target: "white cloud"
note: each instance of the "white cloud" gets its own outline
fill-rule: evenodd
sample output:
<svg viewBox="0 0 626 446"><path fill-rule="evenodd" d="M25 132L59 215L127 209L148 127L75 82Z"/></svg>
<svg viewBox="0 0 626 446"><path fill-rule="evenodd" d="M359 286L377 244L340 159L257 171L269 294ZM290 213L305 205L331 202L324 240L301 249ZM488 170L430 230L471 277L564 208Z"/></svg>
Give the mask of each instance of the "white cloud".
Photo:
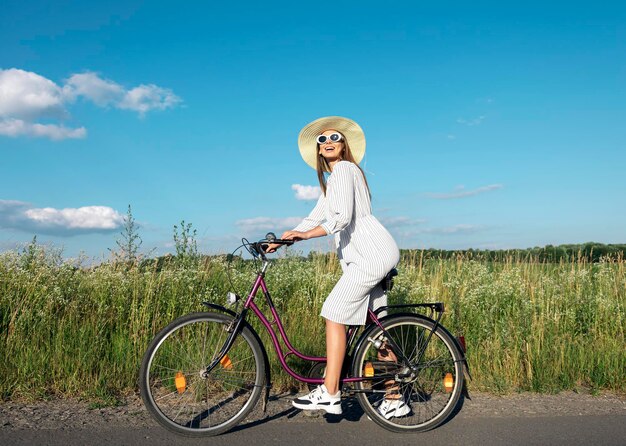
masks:
<svg viewBox="0 0 626 446"><path fill-rule="evenodd" d="M449 193L429 193L423 194L427 197L437 199L451 199L462 198L472 196L491 191L500 189L504 188L502 184L494 184L485 186L472 190L465 190L465 186L458 186L455 188L455 192Z"/></svg>
<svg viewBox="0 0 626 446"><path fill-rule="evenodd" d="M73 98L80 96L84 97L92 101L97 105L103 107L120 102L124 96L124 90L122 86L112 81L100 78L96 73L89 72L72 75L66 82L65 91L66 95Z"/></svg>
<svg viewBox="0 0 626 446"><path fill-rule="evenodd" d="M427 221L424 219L412 219L408 217L402 216L395 217L380 217L378 218L381 223L384 227L393 228L411 226L422 224Z"/></svg>
<svg viewBox="0 0 626 446"><path fill-rule="evenodd" d="M119 84L113 81L101 78L97 73L87 72L72 75L68 80L64 88L65 94L69 97L73 98L81 96L102 107L111 106L121 109L136 111L142 116L150 110L162 110L175 107L182 100L170 90L152 84L148 85L142 84L131 89L127 90Z"/></svg>
<svg viewBox="0 0 626 446"><path fill-rule="evenodd" d="M402 231L398 234L402 237L409 238L425 234L448 236L470 234L482 231L487 228L485 226L465 224L459 224L451 226L411 229L404 231Z"/></svg>
<svg viewBox="0 0 626 446"><path fill-rule="evenodd" d="M15 228L23 217L23 213L30 207L28 203L12 200L0 200L0 227L9 228Z"/></svg>
<svg viewBox="0 0 626 446"><path fill-rule="evenodd" d="M458 118L457 121L458 123L463 124L469 126L473 126L480 125L486 117L486 116L482 115L476 118L472 119L470 119Z"/></svg>
<svg viewBox="0 0 626 446"><path fill-rule="evenodd" d="M310 200L316 200L320 197L321 193L321 188L318 186L310 186L297 184L293 184L291 187L296 193L296 199L301 200L309 201Z"/></svg>
<svg viewBox="0 0 626 446"><path fill-rule="evenodd" d="M27 210L24 214L30 219L44 226L62 227L70 229L115 229L121 225L124 217L112 208L103 206L88 206L77 208L67 208L59 210L52 208L35 208Z"/></svg>
<svg viewBox="0 0 626 446"><path fill-rule="evenodd" d="M163 110L174 107L182 101L170 90L152 84L148 85L142 84L129 90L114 81L102 78L97 73L89 72L74 74L62 86L36 73L13 68L5 70L0 69L0 135L12 137L27 136L48 138L54 140L73 138L84 138L87 134L85 127L69 128L57 123L44 123L35 122L43 118L62 120L69 116L66 106L81 97L101 107L111 107L138 112L142 117L148 112L154 110Z"/></svg>
<svg viewBox="0 0 626 446"><path fill-rule="evenodd" d="M35 73L13 68L6 70L0 69L0 118L12 118L32 120L42 117L61 117L66 114L64 104L65 98L62 88L53 82Z"/></svg>
<svg viewBox="0 0 626 446"><path fill-rule="evenodd" d="M434 228L426 228L419 231L421 233L438 234L442 235L459 234L464 234L477 232L485 228L483 226L464 224L459 224L452 226L448 227Z"/></svg>
<svg viewBox="0 0 626 446"><path fill-rule="evenodd" d="M91 72L72 75L68 80L64 89L67 95L72 98L80 96L90 100L100 107L113 106L117 108L135 111L142 115L152 110L162 110L175 107L182 100L170 90L152 84L148 85L140 85L128 90L124 89L121 85L113 81L101 78L98 74Z"/></svg>
<svg viewBox="0 0 626 446"><path fill-rule="evenodd" d="M162 88L151 84L149 85L141 85L126 92L123 99L116 105L122 109L127 109L139 112L142 115L151 110L157 109L162 110L176 106L182 100L174 94L171 90Z"/></svg>
<svg viewBox="0 0 626 446"><path fill-rule="evenodd" d="M0 135L15 137L21 136L42 137L46 137L52 140L75 139L80 139L85 137L87 133L85 127L75 128L68 128L61 125L51 124L43 124L27 122L20 119L8 119L4 120L0 120Z"/></svg>
<svg viewBox="0 0 626 446"><path fill-rule="evenodd" d="M245 233L260 231L272 231L277 232L292 229L300 223L302 222L302 217L273 218L267 217L254 217L256 218L243 219L236 222L236 225Z"/></svg>
<svg viewBox="0 0 626 446"><path fill-rule="evenodd" d="M118 229L123 224L124 215L109 207L103 206L88 206L77 208L71 208L57 209L49 207L43 208L36 208L25 202L9 200L0 200L0 227L20 230L26 232L37 232L48 234L69 236L89 232L106 232Z"/></svg>

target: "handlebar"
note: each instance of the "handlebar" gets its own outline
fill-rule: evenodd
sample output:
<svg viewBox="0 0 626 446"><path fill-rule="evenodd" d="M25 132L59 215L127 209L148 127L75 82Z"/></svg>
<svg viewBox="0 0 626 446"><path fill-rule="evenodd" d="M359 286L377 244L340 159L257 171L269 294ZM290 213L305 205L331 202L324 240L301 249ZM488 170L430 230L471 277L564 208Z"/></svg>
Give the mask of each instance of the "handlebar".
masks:
<svg viewBox="0 0 626 446"><path fill-rule="evenodd" d="M276 239L270 242L266 240L262 240L251 244L261 253L262 252L258 249L260 248L261 249L263 254L265 253L267 248L270 244L291 245L295 242L292 240L280 239Z"/></svg>
<svg viewBox="0 0 626 446"><path fill-rule="evenodd" d="M256 257L258 254L263 260L267 260L265 256L267 247L271 244L288 245L292 245L295 240L279 239L272 233L268 233L265 238L253 243L249 243L249 247L252 255Z"/></svg>

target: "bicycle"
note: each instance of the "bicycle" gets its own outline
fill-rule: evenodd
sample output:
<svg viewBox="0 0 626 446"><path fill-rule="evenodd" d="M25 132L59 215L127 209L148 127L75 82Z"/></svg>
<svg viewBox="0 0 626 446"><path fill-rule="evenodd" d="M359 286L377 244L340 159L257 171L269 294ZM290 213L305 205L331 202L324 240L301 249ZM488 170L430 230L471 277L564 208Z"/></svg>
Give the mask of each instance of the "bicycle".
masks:
<svg viewBox="0 0 626 446"><path fill-rule="evenodd" d="M268 402L271 384L270 367L266 350L258 334L246 320L249 312L257 316L268 332L282 367L293 378L310 386L322 384L325 358L303 355L290 343L264 279L270 263L264 254L268 243L290 245L294 241L278 239L270 232L266 238L253 243L243 239L243 245L262 266L258 271L250 292L244 301L236 293L228 292L230 304L244 305L239 312L211 302L203 302L211 311L193 313L180 317L161 330L151 342L142 360L139 382L142 399L148 410L161 425L171 431L188 436L209 436L221 434L233 428L247 416L262 396L264 413ZM453 336L440 322L445 309L442 303L387 305L374 311L369 308L366 326L348 326L346 357L341 383L343 395L355 395L365 414L382 427L395 432L425 431L437 427L459 410L466 392L465 373L471 378L465 355L464 340ZM377 409L378 405L392 393L396 399L401 396L411 409L407 415L386 419ZM290 354L314 364L308 376L300 375L287 365L286 359ZM271 314L271 321L254 302L259 289L263 292ZM381 283L386 294L393 287L394 268ZM427 310L429 316L410 311ZM379 318L382 311L391 313ZM286 346L284 352L279 340Z"/></svg>

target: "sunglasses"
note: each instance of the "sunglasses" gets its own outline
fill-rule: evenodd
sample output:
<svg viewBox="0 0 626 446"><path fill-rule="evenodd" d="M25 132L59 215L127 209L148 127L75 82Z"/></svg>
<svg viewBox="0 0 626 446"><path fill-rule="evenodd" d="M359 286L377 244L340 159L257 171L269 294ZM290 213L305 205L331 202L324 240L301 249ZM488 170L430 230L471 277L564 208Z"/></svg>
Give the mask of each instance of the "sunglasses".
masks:
<svg viewBox="0 0 626 446"><path fill-rule="evenodd" d="M330 143L337 142L341 141L343 139L341 134L337 133L333 133L329 135L319 135L316 140L318 144Z"/></svg>

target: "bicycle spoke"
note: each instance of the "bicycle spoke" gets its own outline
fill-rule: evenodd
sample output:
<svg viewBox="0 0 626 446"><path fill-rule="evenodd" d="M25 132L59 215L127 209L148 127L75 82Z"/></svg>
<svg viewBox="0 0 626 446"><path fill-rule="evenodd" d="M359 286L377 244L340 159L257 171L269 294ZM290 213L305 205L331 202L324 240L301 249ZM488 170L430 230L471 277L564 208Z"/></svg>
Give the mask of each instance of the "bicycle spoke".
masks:
<svg viewBox="0 0 626 446"><path fill-rule="evenodd" d="M216 365L205 378L203 372L224 346L228 335L224 328L230 317L209 313L199 313L180 318L180 323L176 322L164 329L161 340L153 344L142 364L141 383L142 395L147 406L159 421L167 428L189 434L212 434L222 432L236 423L250 411L260 396L264 375L259 367L263 365L261 349L254 337L240 333L235 339L228 353L227 361Z"/></svg>
<svg viewBox="0 0 626 446"><path fill-rule="evenodd" d="M452 410L460 397L461 386L459 382L462 378L460 360L456 357L457 351L454 341L448 336L437 331L433 332L434 324L417 316L399 316L385 321L385 331L377 329L372 338L382 341L385 336L389 342L385 342L383 358L392 359L386 363L380 360L380 354L372 343L364 344L355 355L353 373L357 376L362 376L364 364L370 361L374 366L374 373L385 373L385 378L374 379L366 384L357 383L357 389L386 390L386 393L356 394L359 400L372 419L383 426L393 431L416 430L427 430L441 423ZM389 419L382 416L378 411L383 401L388 398L388 405L398 398L402 401L396 407L404 407L398 416L390 415ZM448 391L443 385L448 374L452 374L453 386ZM404 364L404 358L410 363ZM401 363L394 362L396 358Z"/></svg>

